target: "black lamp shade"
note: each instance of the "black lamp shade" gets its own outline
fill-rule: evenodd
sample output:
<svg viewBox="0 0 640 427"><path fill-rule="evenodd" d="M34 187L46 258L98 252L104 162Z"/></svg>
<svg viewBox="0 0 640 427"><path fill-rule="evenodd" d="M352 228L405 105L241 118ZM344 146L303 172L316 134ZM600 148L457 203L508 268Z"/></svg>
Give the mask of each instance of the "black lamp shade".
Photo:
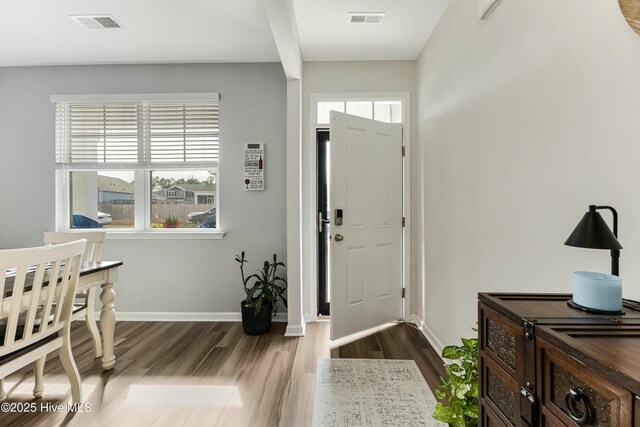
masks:
<svg viewBox="0 0 640 427"><path fill-rule="evenodd" d="M585 248L618 250L623 248L600 214L591 208L584 216L565 243L565 245Z"/></svg>

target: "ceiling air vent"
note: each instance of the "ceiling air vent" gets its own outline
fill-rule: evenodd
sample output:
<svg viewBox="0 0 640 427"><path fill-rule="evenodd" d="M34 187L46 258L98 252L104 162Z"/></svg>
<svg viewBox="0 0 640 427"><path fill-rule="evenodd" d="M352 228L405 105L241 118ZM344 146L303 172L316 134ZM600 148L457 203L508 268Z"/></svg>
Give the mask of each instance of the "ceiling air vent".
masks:
<svg viewBox="0 0 640 427"><path fill-rule="evenodd" d="M89 29L117 29L122 27L112 16L108 15L72 15L69 17L79 24Z"/></svg>
<svg viewBox="0 0 640 427"><path fill-rule="evenodd" d="M385 13L372 13L368 12L366 13L348 13L348 23L354 24L358 23L373 24L377 24L382 22L385 16Z"/></svg>

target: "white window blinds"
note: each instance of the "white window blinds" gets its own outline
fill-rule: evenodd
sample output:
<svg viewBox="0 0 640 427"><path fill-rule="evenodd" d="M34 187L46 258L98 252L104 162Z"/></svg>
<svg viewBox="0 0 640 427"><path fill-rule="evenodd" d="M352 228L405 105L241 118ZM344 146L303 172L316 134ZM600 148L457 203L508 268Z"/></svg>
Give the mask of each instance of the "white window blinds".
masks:
<svg viewBox="0 0 640 427"><path fill-rule="evenodd" d="M217 101L116 101L102 102L72 101L56 102L56 162L58 166L89 168L116 168L138 166L206 166L217 165L219 157L219 110Z"/></svg>

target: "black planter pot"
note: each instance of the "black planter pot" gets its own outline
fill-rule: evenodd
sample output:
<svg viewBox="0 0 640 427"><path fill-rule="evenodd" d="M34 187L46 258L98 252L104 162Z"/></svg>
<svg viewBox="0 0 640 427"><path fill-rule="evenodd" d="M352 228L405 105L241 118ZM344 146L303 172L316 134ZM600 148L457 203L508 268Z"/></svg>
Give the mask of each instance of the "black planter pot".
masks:
<svg viewBox="0 0 640 427"><path fill-rule="evenodd" d="M272 306L271 302L262 305L260 310L256 315L256 310L254 306L245 306L246 300L241 302L242 323L244 332L248 335L259 335L267 332L270 330L272 318L271 314Z"/></svg>

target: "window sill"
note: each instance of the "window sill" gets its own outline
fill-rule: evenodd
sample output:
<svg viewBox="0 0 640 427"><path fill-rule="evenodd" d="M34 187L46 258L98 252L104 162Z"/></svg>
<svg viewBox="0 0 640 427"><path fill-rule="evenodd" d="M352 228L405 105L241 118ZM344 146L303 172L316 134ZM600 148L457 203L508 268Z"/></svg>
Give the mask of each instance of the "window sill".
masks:
<svg viewBox="0 0 640 427"><path fill-rule="evenodd" d="M226 233L222 231L139 231L126 231L120 230L116 231L112 231L101 229L107 232L107 238L110 240L189 240L222 240Z"/></svg>

